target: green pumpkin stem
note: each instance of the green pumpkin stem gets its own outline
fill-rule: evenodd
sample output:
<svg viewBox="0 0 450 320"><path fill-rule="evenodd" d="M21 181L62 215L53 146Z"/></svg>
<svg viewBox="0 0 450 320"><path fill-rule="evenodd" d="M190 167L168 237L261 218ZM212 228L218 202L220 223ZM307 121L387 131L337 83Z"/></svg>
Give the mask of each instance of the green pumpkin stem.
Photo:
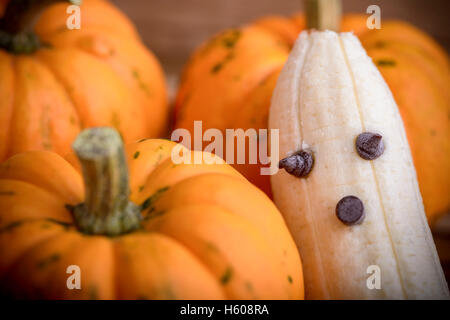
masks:
<svg viewBox="0 0 450 320"><path fill-rule="evenodd" d="M85 189L85 202L75 206L72 210L74 217L80 231L91 234L114 236L129 232L140 227L141 219L141 214L139 206L129 201L129 185L128 170L122 141L118 132L110 127L87 129L80 133L73 145L74 149L82 167Z"/></svg>
<svg viewBox="0 0 450 320"><path fill-rule="evenodd" d="M69 4L81 5L81 0L10 0L8 3L3 16L0 20L0 48L4 49L13 54L31 54L42 46L38 37L33 30L35 24L42 10L53 4L60 2L66 2Z"/></svg>
<svg viewBox="0 0 450 320"><path fill-rule="evenodd" d="M314 29L322 31L325 30L332 30L338 32L340 28L342 12L342 0L305 0L305 5L307 21L307 25L308 29Z"/></svg>

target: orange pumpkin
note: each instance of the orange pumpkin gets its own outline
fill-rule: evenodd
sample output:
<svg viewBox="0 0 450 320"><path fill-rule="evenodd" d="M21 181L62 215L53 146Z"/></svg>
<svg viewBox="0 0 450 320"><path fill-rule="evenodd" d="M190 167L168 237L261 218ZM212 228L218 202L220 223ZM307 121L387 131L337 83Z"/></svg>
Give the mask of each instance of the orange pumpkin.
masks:
<svg viewBox="0 0 450 320"><path fill-rule="evenodd" d="M267 17L238 29L223 32L200 47L189 61L184 71L175 106L175 127L192 130L194 120L202 120L204 129L217 128L223 131L228 128L266 128L271 96L278 75L299 32L306 28L305 18L301 13L290 18L278 17ZM381 30L367 30L366 25L366 15L348 15L343 18L341 27L342 31L355 31L369 54L374 60L394 94L405 124L414 159L424 203L429 220L432 221L442 213L450 209L450 164L448 160L450 156L450 93L448 89L450 82L450 72L448 56L430 37L411 25L400 21L383 21ZM269 176L260 176L260 165L234 165L246 177L271 196ZM237 35L232 43L228 40L232 34Z"/></svg>
<svg viewBox="0 0 450 320"><path fill-rule="evenodd" d="M279 212L269 198L221 159L210 155L216 164L175 164L172 160L172 152L185 152L188 159L208 154L178 148L174 142L163 140L145 140L129 145L125 153L119 136L115 130L106 128L83 130L73 145L80 162L84 178L84 186L79 164L75 168L57 154L45 151L34 151L15 155L0 165L0 290L4 295L22 298L73 299L302 299L304 295L301 262L292 238ZM81 271L81 290L69 290L66 285L68 266L77 265Z"/></svg>
<svg viewBox="0 0 450 320"><path fill-rule="evenodd" d="M70 145L82 128L96 126L112 126L118 129L127 143L142 138L159 136L165 133L168 111L166 85L162 69L154 55L145 48L131 22L116 8L105 0L83 0L81 7L81 30L69 30L66 26L68 1L47 1L55 4L45 7L31 35L23 32L31 29L30 24L41 1L29 1L17 0L8 2L2 1L2 8L7 10L0 22L0 161L16 153L31 150L51 150L63 155L70 152ZM32 6L23 9L24 3Z"/></svg>

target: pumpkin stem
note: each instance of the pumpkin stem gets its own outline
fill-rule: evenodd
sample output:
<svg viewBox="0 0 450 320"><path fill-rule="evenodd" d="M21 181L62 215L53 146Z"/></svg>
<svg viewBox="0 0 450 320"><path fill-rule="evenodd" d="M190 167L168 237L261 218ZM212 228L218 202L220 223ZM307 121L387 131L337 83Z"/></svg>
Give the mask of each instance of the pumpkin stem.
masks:
<svg viewBox="0 0 450 320"><path fill-rule="evenodd" d="M74 149L82 167L85 189L85 202L78 205L72 209L77 225L82 232L89 234L99 234L115 236L140 228L141 216L140 207L129 200L129 183L127 163L122 140L116 129L103 127L88 129L81 132L73 144Z"/></svg>
<svg viewBox="0 0 450 320"><path fill-rule="evenodd" d="M307 25L308 29L314 29L322 31L327 30L339 31L340 29L342 10L342 0L305 0L305 4L307 20Z"/></svg>
<svg viewBox="0 0 450 320"><path fill-rule="evenodd" d="M9 0L3 15L0 20L0 48L4 49L13 54L28 54L32 53L41 47L41 44L38 37L33 31L34 25L42 10L53 4L60 2L66 2L77 5L81 5L81 0Z"/></svg>

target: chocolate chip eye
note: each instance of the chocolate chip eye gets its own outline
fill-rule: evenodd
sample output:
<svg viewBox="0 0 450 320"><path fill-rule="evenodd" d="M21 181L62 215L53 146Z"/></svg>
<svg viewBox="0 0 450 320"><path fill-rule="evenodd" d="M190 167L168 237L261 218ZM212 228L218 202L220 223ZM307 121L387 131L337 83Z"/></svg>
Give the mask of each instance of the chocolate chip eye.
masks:
<svg viewBox="0 0 450 320"><path fill-rule="evenodd" d="M346 196L340 200L337 204L336 209L336 214L339 220L345 224L349 226L362 223L365 217L365 213L364 206L362 202L358 197L354 196Z"/></svg>
<svg viewBox="0 0 450 320"><path fill-rule="evenodd" d="M384 143L380 134L368 132L364 132L359 135L358 136L355 143L357 152L362 159L369 160L373 160L377 158L383 154L385 148Z"/></svg>
<svg viewBox="0 0 450 320"><path fill-rule="evenodd" d="M314 162L314 158L312 153L308 151L304 150L300 150L294 154L279 161L279 168L283 168L290 174L300 178L305 177L311 172Z"/></svg>

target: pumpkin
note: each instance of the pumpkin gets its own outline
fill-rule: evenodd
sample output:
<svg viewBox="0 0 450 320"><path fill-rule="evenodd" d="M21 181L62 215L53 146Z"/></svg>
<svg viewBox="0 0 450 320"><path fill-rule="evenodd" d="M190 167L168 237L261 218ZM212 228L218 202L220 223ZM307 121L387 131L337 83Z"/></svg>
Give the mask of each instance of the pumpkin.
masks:
<svg viewBox="0 0 450 320"><path fill-rule="evenodd" d="M97 126L111 126L117 128L127 143L141 138L156 137L165 134L168 111L166 87L163 71L156 57L143 45L134 26L120 11L105 0L83 0L81 7L81 30L70 30L65 26L69 15L66 11L70 1L31 1L17 0L8 2L2 0L3 17L0 21L0 162L14 154L30 150L49 150L64 155L70 152L70 145L83 128ZM38 15L38 20L35 25L30 25Z"/></svg>
<svg viewBox="0 0 450 320"><path fill-rule="evenodd" d="M168 140L148 139L128 145L125 152L118 132L110 128L94 128L84 130L74 142L75 156L68 156L69 162L55 153L44 151L32 151L12 156L0 166L0 289L4 295L19 298L73 299L300 299L304 296L301 262L292 238L278 210L268 197L217 156L189 150ZM78 266L81 271L81 290L69 290L66 285L69 275L65 272L69 266ZM203 157L203 162L179 163L172 161L172 154L183 153L190 159ZM212 162L206 163L207 155Z"/></svg>
<svg viewBox="0 0 450 320"><path fill-rule="evenodd" d="M175 127L193 130L193 120L203 120L203 129L216 128L224 131L228 128L267 128L267 120L271 97L280 71L299 32L307 27L305 18L301 13L289 18L275 16L263 18L243 27L222 32L201 46L189 60L184 70L175 104L174 121ZM450 94L448 87L450 80L449 60L447 54L427 35L413 26L402 21L383 21L381 30L367 30L366 25L367 16L352 14L344 16L341 22L342 31L355 31L369 55L375 62L393 93L405 124L428 218L431 223L442 213L450 209L450 163L448 159L450 155L450 117ZM235 168L271 197L269 176L260 175L260 164L236 164Z"/></svg>

